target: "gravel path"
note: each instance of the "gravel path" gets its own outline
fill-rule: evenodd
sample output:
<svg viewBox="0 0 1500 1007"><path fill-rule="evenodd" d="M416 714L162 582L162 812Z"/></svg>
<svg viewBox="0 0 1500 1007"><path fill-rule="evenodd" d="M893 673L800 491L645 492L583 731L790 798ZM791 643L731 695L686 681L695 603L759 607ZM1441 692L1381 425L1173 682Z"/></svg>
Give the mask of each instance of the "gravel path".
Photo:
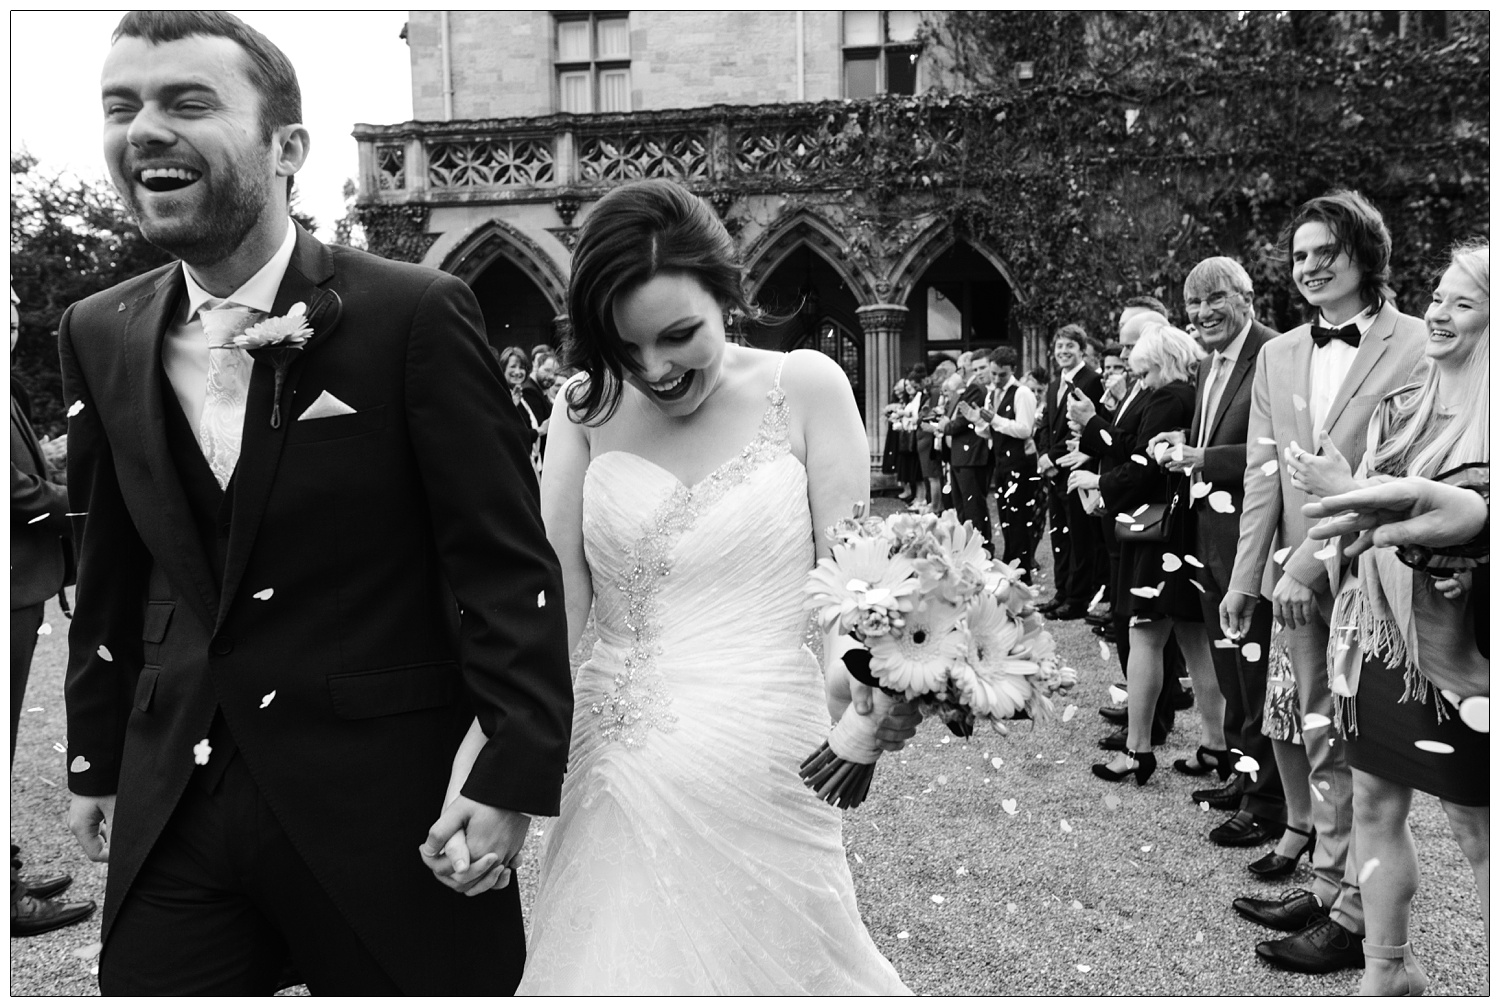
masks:
<svg viewBox="0 0 1500 1007"><path fill-rule="evenodd" d="M1158 756L1162 766L1145 787L1097 781L1087 767L1102 758L1094 742L1110 729L1094 712L1120 677L1113 655L1102 661L1097 640L1082 621L1052 624L1063 658L1080 674L1076 716L1066 723L1018 724L1008 737L952 738L940 724L925 724L908 750L882 760L866 804L845 816L845 841L864 919L873 938L914 992L935 995L1344 995L1357 988L1358 971L1307 977L1263 967L1252 951L1258 941L1278 936L1236 916L1229 901L1240 894L1271 897L1310 878L1305 863L1286 884L1254 881L1243 866L1266 850L1226 850L1208 843L1205 834L1225 816L1200 810L1187 796L1200 782L1173 774L1170 760L1192 753L1197 715L1186 713ZM64 758L52 747L65 739L61 692L67 623L53 607L47 620L55 631L39 640L12 774L11 837L22 846L26 875L73 873L72 898L103 899L104 867L85 860L67 833ZM1432 980L1430 994L1476 995L1486 986L1487 958L1474 882L1435 799L1418 794L1411 821L1422 863L1422 886L1413 905L1413 941ZM98 913L89 922L11 943L11 992L15 995L96 995L95 958L87 954L99 939ZM523 902L529 906L535 875L522 874Z"/></svg>

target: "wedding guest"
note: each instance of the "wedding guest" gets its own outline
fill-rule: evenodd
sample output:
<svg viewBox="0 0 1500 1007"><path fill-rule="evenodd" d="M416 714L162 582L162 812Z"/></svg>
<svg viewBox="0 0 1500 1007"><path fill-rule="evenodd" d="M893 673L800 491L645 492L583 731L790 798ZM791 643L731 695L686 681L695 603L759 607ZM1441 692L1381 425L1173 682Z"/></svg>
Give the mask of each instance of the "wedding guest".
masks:
<svg viewBox="0 0 1500 1007"><path fill-rule="evenodd" d="M1047 387L1045 398L1047 412L1038 432L1038 473L1048 481L1048 494L1051 516L1055 596L1038 608L1050 619L1081 619L1098 587L1103 585L1095 550L1101 552L1093 520L1084 511L1078 494L1067 491L1068 472L1062 467L1062 459L1076 450L1068 427L1066 399L1079 395L1097 403L1104 392L1101 378L1083 359L1082 352L1086 334L1080 325L1072 324L1061 327L1053 337L1052 352L1059 371Z"/></svg>
<svg viewBox="0 0 1500 1007"><path fill-rule="evenodd" d="M70 579L72 560L67 488L55 481L30 421L30 398L21 383L12 376L10 441L11 475L10 597L11 601L10 677L12 687L10 753L13 766L20 718L38 635L45 619L45 605ZM13 937L35 936L88 919L97 906L92 900L68 903L55 900L73 881L68 874L26 881L20 877L19 848L12 843L10 879L11 928ZM11 288L11 348L13 353L19 336L19 300Z"/></svg>
<svg viewBox="0 0 1500 1007"><path fill-rule="evenodd" d="M941 498L942 462L936 444L940 435L942 411L942 384L955 368L953 361L942 359L931 374L924 377L919 387L919 407L917 411L916 447L918 467L920 472L919 495L913 506L927 506L938 510Z"/></svg>
<svg viewBox="0 0 1500 1007"><path fill-rule="evenodd" d="M1030 584L1036 546L1033 536L1036 460L1035 431L1037 412L1035 397L1015 376L1019 357L1014 347L1000 346L991 353L989 364L995 401L993 407L981 410L980 419L989 421L992 431L993 474L991 484L996 495L999 529L1002 541L1001 559L1009 563L1018 563L1024 572L1025 581Z"/></svg>
<svg viewBox="0 0 1500 1007"><path fill-rule="evenodd" d="M538 433L537 452L538 466L544 464L552 403L555 393L554 387L558 363L556 354L545 343L533 348L531 371L522 385L522 395L533 416L538 420L536 429Z"/></svg>
<svg viewBox="0 0 1500 1007"><path fill-rule="evenodd" d="M1146 398L1132 442L1133 454L1105 476L1078 470L1070 479L1069 489L1097 489L1106 513L1137 519L1152 505L1163 505L1164 539L1151 541L1125 539L1121 545L1121 576L1117 607L1128 612L1129 658L1127 685L1129 711L1126 748L1107 764L1095 764L1092 771L1101 778L1116 781L1132 776L1142 785L1156 768L1152 724L1163 684L1165 647L1169 636L1175 633L1198 693L1214 674L1193 580L1197 569L1181 560L1187 544L1185 521L1181 520L1185 488L1162 468L1148 448L1157 433L1186 426L1192 415L1193 387L1187 378L1202 353L1183 332L1168 326L1147 326L1130 355L1129 365ZM1221 723L1207 716L1201 726L1205 747L1223 749Z"/></svg>
<svg viewBox="0 0 1500 1007"><path fill-rule="evenodd" d="M943 384L940 414L931 421L934 428L934 442L941 460L943 473L940 500L941 510L958 509L952 464L952 436L947 432L956 416L967 382L962 370L956 368Z"/></svg>
<svg viewBox="0 0 1500 1007"><path fill-rule="evenodd" d="M982 412L990 407L991 395L987 355L976 353L971 357L971 373L946 432L952 438L950 460L953 490L959 518L971 522L993 554L992 530L987 503L987 489L993 457L992 432L987 422L982 419Z"/></svg>
<svg viewBox="0 0 1500 1007"><path fill-rule="evenodd" d="M546 412L539 413L527 396L525 386L528 377L525 352L518 347L510 346L498 351L496 356L513 405L520 415L529 434L531 462L534 471L539 475L541 470L540 443L542 423L538 416L551 416Z"/></svg>
<svg viewBox="0 0 1500 1007"><path fill-rule="evenodd" d="M1226 750L1199 749L1193 760L1179 760L1173 767L1189 776L1202 776L1213 770L1243 792L1233 816L1209 832L1209 840L1220 846L1251 847L1281 836L1277 848L1248 867L1257 876L1270 878L1288 876L1311 845L1311 797L1303 785L1293 786L1290 801L1284 796L1270 740L1262 730L1268 656L1271 652L1271 603L1261 598L1254 608L1247 636L1226 646L1217 613L1232 572L1243 503L1246 448L1254 373L1260 348L1278 334L1255 320L1251 277L1238 261L1218 255L1198 262L1183 283L1187 316L1196 323L1210 356L1198 366L1196 406L1191 427L1166 433L1157 440L1170 448L1167 467L1228 494L1229 508L1210 505L1205 493L1190 508L1194 555L1204 563L1202 602L1222 705ZM1255 773L1228 774L1240 755L1248 756L1258 767Z"/></svg>
<svg viewBox="0 0 1500 1007"><path fill-rule="evenodd" d="M1272 742L1283 787L1310 786L1316 843L1312 853L1313 887L1293 890L1280 899L1240 898L1233 903L1240 915L1293 936L1258 944L1256 954L1276 967L1315 974L1363 965L1364 916L1358 881L1360 858L1354 855L1353 785L1343 741L1330 727L1334 713L1326 660L1333 593L1324 564L1313 555L1322 545L1306 536L1310 523L1300 510L1308 495L1292 484L1289 465L1278 465L1279 446L1296 444L1319 451L1330 442L1354 466L1363 460L1365 433L1377 403L1422 368L1423 322L1397 310L1389 283L1391 236L1378 210L1356 192L1337 190L1303 203L1282 235L1282 253L1295 290L1308 304L1314 320L1263 345L1253 379L1239 539L1232 574L1219 614L1226 638L1247 639L1259 599L1270 598L1273 618L1285 626L1288 662L1295 680L1298 724L1303 725L1301 746Z"/></svg>
<svg viewBox="0 0 1500 1007"><path fill-rule="evenodd" d="M1418 556L1388 546L1363 552L1351 565L1332 609L1336 636L1333 675L1337 721L1348 740L1359 860L1377 864L1361 882L1366 921L1362 995L1419 995L1428 983L1409 941L1409 914L1418 879L1418 863L1408 821L1414 790L1438 796L1474 874L1488 940L1489 662L1477 646L1471 582L1479 558L1437 549ZM1425 380L1387 394L1371 419L1361 470L1355 475L1330 441L1317 456L1299 445L1287 452L1292 484L1315 498L1336 496L1385 479L1413 476L1488 489L1489 246L1478 243L1456 248L1426 311L1428 372ZM1339 576L1345 559L1334 549L1325 562L1331 580Z"/></svg>
<svg viewBox="0 0 1500 1007"><path fill-rule="evenodd" d="M917 363L912 366L905 378L907 397L900 415L901 428L897 456L897 480L910 491L907 498L909 508L915 510L926 503L926 474L921 463L921 416L926 404L926 388L927 370L925 364Z"/></svg>

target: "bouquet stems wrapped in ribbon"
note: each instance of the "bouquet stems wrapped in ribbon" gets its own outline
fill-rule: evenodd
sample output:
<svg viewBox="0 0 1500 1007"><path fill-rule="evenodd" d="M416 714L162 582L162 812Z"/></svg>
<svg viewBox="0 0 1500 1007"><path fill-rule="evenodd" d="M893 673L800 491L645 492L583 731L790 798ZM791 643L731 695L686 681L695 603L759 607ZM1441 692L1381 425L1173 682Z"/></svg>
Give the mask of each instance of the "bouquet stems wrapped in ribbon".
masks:
<svg viewBox="0 0 1500 1007"><path fill-rule="evenodd" d="M874 710L861 716L851 703L825 743L800 766L801 779L822 799L841 808L857 807L866 796L879 753L875 734L884 716L897 702L914 702L923 714L939 716L958 736L969 737L981 721L1001 729L999 721L1018 718L1046 720L1054 710L1048 697L1077 683L1074 671L1057 666L1053 640L1033 606L1034 591L1020 579L1020 568L991 559L984 551L982 536L950 510L941 515L901 513L882 520L863 516L863 506L832 529L833 555L818 562L805 588L822 631L847 635L862 645L842 657L853 678L874 687Z"/></svg>

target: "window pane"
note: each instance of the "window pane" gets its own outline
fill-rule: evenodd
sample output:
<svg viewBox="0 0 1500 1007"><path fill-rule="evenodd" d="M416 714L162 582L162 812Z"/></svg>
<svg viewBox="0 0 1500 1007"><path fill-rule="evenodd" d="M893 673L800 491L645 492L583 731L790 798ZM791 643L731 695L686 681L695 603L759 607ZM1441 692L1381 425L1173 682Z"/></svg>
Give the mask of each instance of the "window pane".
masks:
<svg viewBox="0 0 1500 1007"><path fill-rule="evenodd" d="M887 40L891 42L909 42L915 40L920 23L920 13L916 11L888 11L887 16Z"/></svg>
<svg viewBox="0 0 1500 1007"><path fill-rule="evenodd" d="M589 31L589 21L557 21L558 60L563 62L588 61L591 57Z"/></svg>
<svg viewBox="0 0 1500 1007"><path fill-rule="evenodd" d="M597 25L598 38L597 59L628 58L630 49L629 45L628 20L624 18L614 18L599 21Z"/></svg>
<svg viewBox="0 0 1500 1007"><path fill-rule="evenodd" d="M927 297L927 339L932 342L951 342L961 340L963 333L962 314L960 309L953 300L935 287L929 287Z"/></svg>
<svg viewBox="0 0 1500 1007"><path fill-rule="evenodd" d="M877 45L881 43L880 18L880 11L845 11L843 16L844 26L844 42L845 46L864 45Z"/></svg>
<svg viewBox="0 0 1500 1007"><path fill-rule="evenodd" d="M886 93L908 95L916 94L916 71L917 53L912 51L895 50L886 52Z"/></svg>
<svg viewBox="0 0 1500 1007"><path fill-rule="evenodd" d="M845 57L845 98L871 97L877 94L877 74L878 62L876 56Z"/></svg>
<svg viewBox="0 0 1500 1007"><path fill-rule="evenodd" d="M592 111L590 88L590 74L586 72L560 73L559 80L560 108L564 112L587 113Z"/></svg>
<svg viewBox="0 0 1500 1007"><path fill-rule="evenodd" d="M604 112L629 112L629 70L612 70L600 72L600 94L599 111Z"/></svg>

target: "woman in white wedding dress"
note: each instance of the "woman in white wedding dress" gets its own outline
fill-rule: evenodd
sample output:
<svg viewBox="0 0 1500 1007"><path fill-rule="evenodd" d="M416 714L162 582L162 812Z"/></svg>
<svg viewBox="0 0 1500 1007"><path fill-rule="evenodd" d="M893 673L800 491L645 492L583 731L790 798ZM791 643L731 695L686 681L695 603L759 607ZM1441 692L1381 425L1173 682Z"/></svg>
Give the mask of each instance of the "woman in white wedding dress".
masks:
<svg viewBox="0 0 1500 1007"><path fill-rule="evenodd" d="M862 692L839 666L827 688L806 642L805 577L827 545L824 530L869 496L869 447L847 378L830 358L812 351L777 354L732 344L725 337L725 311L746 308L731 240L707 204L671 182L648 181L617 188L592 208L575 251L569 303L581 376L558 396L541 490L546 529L564 569L570 645L576 646L592 608L598 640L576 679L572 748L559 819L547 827L526 968L520 994L884 994L909 992L873 944L858 915L837 812L802 785L796 768L827 736L831 713ZM903 706L881 729L886 748L898 748L914 731L918 717Z"/></svg>

